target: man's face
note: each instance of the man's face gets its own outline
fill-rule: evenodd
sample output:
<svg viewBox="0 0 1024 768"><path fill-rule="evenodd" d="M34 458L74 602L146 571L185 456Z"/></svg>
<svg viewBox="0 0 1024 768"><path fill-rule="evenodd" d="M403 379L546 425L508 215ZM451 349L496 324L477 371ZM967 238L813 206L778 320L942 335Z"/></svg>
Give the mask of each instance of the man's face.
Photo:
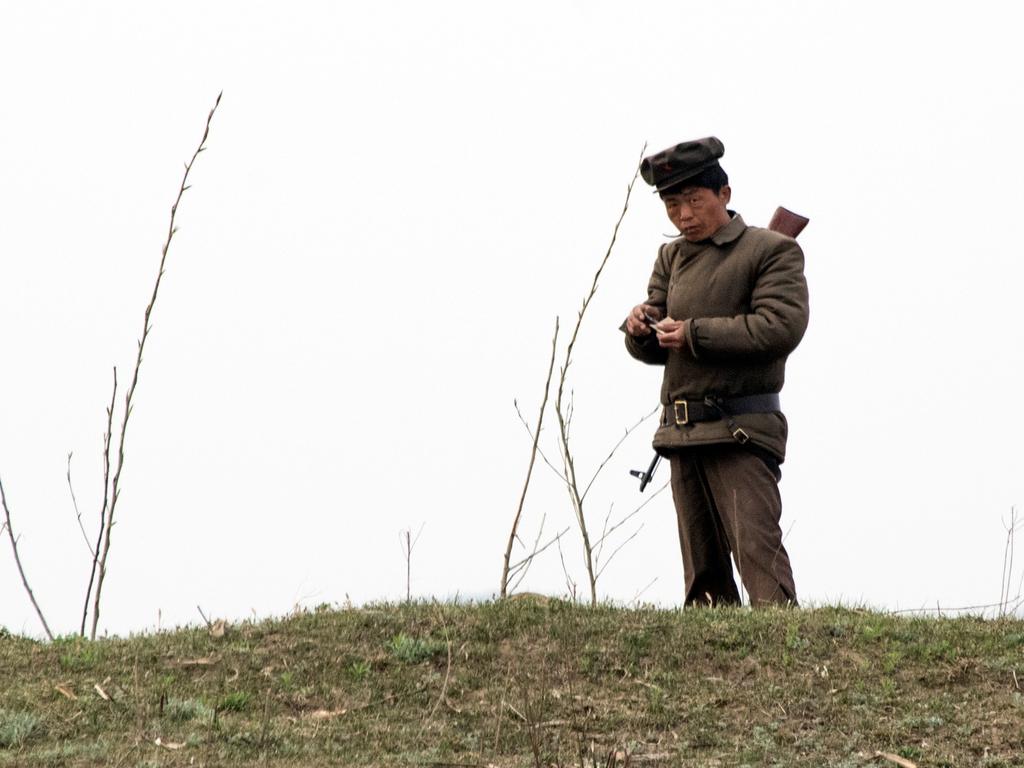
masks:
<svg viewBox="0 0 1024 768"><path fill-rule="evenodd" d="M731 189L726 185L717 193L708 188L702 187L685 188L677 193L663 197L668 217L688 242L695 242L709 238L719 229L730 221L730 216L727 210L728 203L731 198Z"/></svg>

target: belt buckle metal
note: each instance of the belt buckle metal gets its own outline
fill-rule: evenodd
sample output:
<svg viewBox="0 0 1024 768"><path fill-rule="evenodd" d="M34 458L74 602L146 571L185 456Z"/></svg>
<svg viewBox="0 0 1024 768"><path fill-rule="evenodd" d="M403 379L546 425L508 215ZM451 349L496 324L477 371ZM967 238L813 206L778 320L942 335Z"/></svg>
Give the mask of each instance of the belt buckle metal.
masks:
<svg viewBox="0 0 1024 768"><path fill-rule="evenodd" d="M750 440L749 436L742 428L737 426L732 432L732 437L738 441L741 445L746 443Z"/></svg>
<svg viewBox="0 0 1024 768"><path fill-rule="evenodd" d="M685 400L676 400L673 404L675 422L676 426L681 426L689 424L688 402ZM681 404L683 411L682 419L680 417L679 408Z"/></svg>

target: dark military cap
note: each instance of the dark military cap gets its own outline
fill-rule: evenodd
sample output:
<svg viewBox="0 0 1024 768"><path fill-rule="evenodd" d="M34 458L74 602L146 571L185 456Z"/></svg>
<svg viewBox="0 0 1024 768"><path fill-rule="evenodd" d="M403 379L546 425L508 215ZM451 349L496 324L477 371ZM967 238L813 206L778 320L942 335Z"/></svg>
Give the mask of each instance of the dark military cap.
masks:
<svg viewBox="0 0 1024 768"><path fill-rule="evenodd" d="M724 144L714 136L700 139L681 143L646 158L642 161L640 171L642 178L659 192L695 176L708 169L718 165L718 159L724 155Z"/></svg>

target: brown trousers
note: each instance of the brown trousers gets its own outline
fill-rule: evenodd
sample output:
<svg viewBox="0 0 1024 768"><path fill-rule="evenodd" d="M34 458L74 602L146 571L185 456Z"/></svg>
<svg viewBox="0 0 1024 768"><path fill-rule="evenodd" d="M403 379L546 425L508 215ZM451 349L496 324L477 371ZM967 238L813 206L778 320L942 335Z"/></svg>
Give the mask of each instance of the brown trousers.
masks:
<svg viewBox="0 0 1024 768"><path fill-rule="evenodd" d="M735 560L736 566L752 605L779 604L797 604L796 592L789 557L783 545L780 525L781 499L774 469L761 458L743 446L724 444L683 449L671 455L671 485L676 508L686 590L685 604L739 604L741 599L734 580L730 554Z"/></svg>

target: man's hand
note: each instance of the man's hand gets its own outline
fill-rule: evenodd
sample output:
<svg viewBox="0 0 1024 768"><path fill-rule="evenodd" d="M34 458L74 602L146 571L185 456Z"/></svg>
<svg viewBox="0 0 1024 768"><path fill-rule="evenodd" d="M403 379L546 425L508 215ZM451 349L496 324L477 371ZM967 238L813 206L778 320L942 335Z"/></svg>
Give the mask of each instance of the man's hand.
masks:
<svg viewBox="0 0 1024 768"><path fill-rule="evenodd" d="M653 329L657 334L659 345L663 348L681 350L686 347L685 330L685 321L677 320L667 317L654 325Z"/></svg>
<svg viewBox="0 0 1024 768"><path fill-rule="evenodd" d="M634 307L626 319L626 330L631 336L638 337L646 336L651 333L652 327L647 317L649 317L657 321L661 318L662 311L656 307L646 304L641 304Z"/></svg>

